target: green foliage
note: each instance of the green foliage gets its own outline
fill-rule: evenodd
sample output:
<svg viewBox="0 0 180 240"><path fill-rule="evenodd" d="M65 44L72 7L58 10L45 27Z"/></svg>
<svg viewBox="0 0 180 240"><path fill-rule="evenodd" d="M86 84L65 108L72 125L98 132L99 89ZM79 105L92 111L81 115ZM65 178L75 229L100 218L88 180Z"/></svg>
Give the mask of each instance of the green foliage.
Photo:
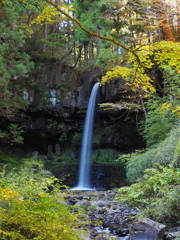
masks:
<svg viewBox="0 0 180 240"><path fill-rule="evenodd" d="M17 165L19 166L24 163L25 159L23 158L21 158L11 152L10 149L0 149L0 163L3 167L4 165L6 166L6 170L11 171L9 170L13 170L11 169L18 166ZM3 168L1 169L0 167L0 173L1 171L2 169L3 171Z"/></svg>
<svg viewBox="0 0 180 240"><path fill-rule="evenodd" d="M127 177L130 182L135 182L138 178L143 176L143 173L146 168L150 168L155 167L157 163L158 164L165 166L171 165L175 167L180 167L180 143L179 139L180 133L180 127L178 126L171 131L166 139L160 143L155 145L148 149L144 152L139 153L138 151L130 155L128 160L127 161Z"/></svg>
<svg viewBox="0 0 180 240"><path fill-rule="evenodd" d="M141 123L141 131L145 140L146 140L148 146L158 143L165 139L167 135L174 126L175 124L178 120L178 112L174 114L174 111L178 105L178 101L170 101L166 98L161 99L158 95L154 94L150 96L150 97L145 104L145 105L147 112L147 117L144 122Z"/></svg>
<svg viewBox="0 0 180 240"><path fill-rule="evenodd" d="M180 93L180 73L176 71L175 67L171 66L164 65L162 68L164 79L164 83L166 88L172 91L178 96Z"/></svg>
<svg viewBox="0 0 180 240"><path fill-rule="evenodd" d="M136 206L142 210L142 214L150 217L157 220L166 221L171 222L180 220L180 208L178 203L180 199L180 173L179 169L171 167L163 167L159 165L156 165L156 168L149 168L144 171L144 176L137 181L138 182L133 184L129 187L126 187L119 189L120 195L118 195L118 198L121 203L127 203L132 206Z"/></svg>
<svg viewBox="0 0 180 240"><path fill-rule="evenodd" d="M77 145L78 142L79 144L82 140L82 136L83 128L82 130L83 126L80 126L80 127L79 131L76 131L73 135L71 139L72 139L72 145Z"/></svg>
<svg viewBox="0 0 180 240"><path fill-rule="evenodd" d="M23 109L27 106L27 102L23 101L22 95L24 87L22 80L23 79L27 78L30 71L34 65L31 61L29 55L23 51L23 47L25 42L26 29L20 27L19 19L21 15L25 14L27 10L23 6L19 0L14 1L4 0L1 9L2 13L0 19L0 34L1 38L0 51L0 68L1 72L0 79L0 98L1 108L10 114L17 112L18 109Z"/></svg>
<svg viewBox="0 0 180 240"><path fill-rule="evenodd" d="M111 49L107 48L101 48L100 53L96 62L96 64L101 66L104 67L105 67L114 63L115 61L115 57Z"/></svg>
<svg viewBox="0 0 180 240"><path fill-rule="evenodd" d="M100 108L101 108L105 111L108 110L106 111L110 110L112 111L121 110L130 110L137 111L137 112L141 110L142 110L142 106L139 104L131 102L129 103L130 102L120 101L122 102L117 103L119 102L113 103L105 103L99 104Z"/></svg>
<svg viewBox="0 0 180 240"><path fill-rule="evenodd" d="M43 165L41 163L35 162L30 158L27 163L19 170L13 171L6 175L2 172L0 180L1 185L0 192L1 199L0 204L1 209L0 214L1 219L0 222L1 227L0 234L2 240L29 239L51 240L64 239L73 240L80 239L73 229L74 227L78 226L78 216L70 212L70 209L66 205L64 199L64 193L58 193L54 184L55 181L58 185L58 180L51 176L51 174L43 169ZM48 193L49 189L48 186L53 186L54 190L50 193ZM61 186L61 181L60 183L57 187Z"/></svg>
<svg viewBox="0 0 180 240"><path fill-rule="evenodd" d="M19 124L10 124L8 128L8 131L4 131L0 130L0 140L5 143L12 144L10 145L17 144L23 144L23 139L22 135L24 132L24 130L19 126L17 125Z"/></svg>
<svg viewBox="0 0 180 240"><path fill-rule="evenodd" d="M114 149L102 149L98 148L97 150L95 149L93 150L92 155L92 163L98 163L115 164L121 164L122 162L123 161L119 160L121 158L119 157L123 155L123 153L115 151Z"/></svg>
<svg viewBox="0 0 180 240"><path fill-rule="evenodd" d="M97 25L99 21L98 17L99 18L100 11L98 7L98 3L96 1L91 4L92 3L88 0L88 1L81 2L83 1L76 0L74 4L75 6L76 13L79 20L80 20L84 27L93 32L97 31L96 30L96 23ZM91 37L86 32L79 28L78 28L75 34L74 40L81 42L90 41Z"/></svg>
<svg viewBox="0 0 180 240"><path fill-rule="evenodd" d="M77 158L75 156L75 152L73 152L73 149L72 149L66 148L68 149L64 149L62 153L59 154L61 155L56 156L55 154L51 154L47 159L42 160L44 163L45 161L46 167L47 165L49 170L50 168L56 166L54 167L58 167L62 165L63 164L70 164L77 163ZM45 157L43 155L39 157L42 159ZM53 162L52 160L53 158Z"/></svg>
<svg viewBox="0 0 180 240"><path fill-rule="evenodd" d="M153 93L156 92L155 88L151 83L155 80L151 76L150 72L153 67L157 69L164 69L165 74L167 75L167 71L171 68L173 70L176 77L179 76L180 70L180 63L179 65L180 56L179 58L180 44L178 43L174 43L170 41L162 41L160 42L154 43L148 46L141 46L134 51L127 54L128 61L129 65L125 67L120 67L118 66L114 68L107 72L105 76L104 75L101 82L102 86L104 83L119 77L123 77L128 82L127 85L131 87L131 91L132 90L139 93L142 98L149 92ZM171 91L171 93L178 98L179 94L177 80L176 82L173 80ZM169 79L169 86L167 87L171 87L171 82ZM171 73L172 75L172 70ZM175 87L175 92L174 90Z"/></svg>
<svg viewBox="0 0 180 240"><path fill-rule="evenodd" d="M66 140L67 140L68 134L71 129L71 127L69 125L64 123L64 122L59 123L55 120L51 119L48 119L48 127L51 128L56 128L58 133L60 134L59 141L62 142Z"/></svg>
<svg viewBox="0 0 180 240"><path fill-rule="evenodd" d="M95 130L93 134L93 142L96 144L101 144L103 143L109 145L109 144L114 142L114 138L118 139L116 140L116 144L119 145L122 143L122 139L117 135L117 128L119 132L124 126L123 123L120 121L116 121L112 123L114 124L106 124L103 126L98 126ZM110 104L110 107L108 107L104 105L102 106L105 106L105 109L108 108L112 109L112 107L115 107ZM113 109L112 111L114 111L114 108Z"/></svg>

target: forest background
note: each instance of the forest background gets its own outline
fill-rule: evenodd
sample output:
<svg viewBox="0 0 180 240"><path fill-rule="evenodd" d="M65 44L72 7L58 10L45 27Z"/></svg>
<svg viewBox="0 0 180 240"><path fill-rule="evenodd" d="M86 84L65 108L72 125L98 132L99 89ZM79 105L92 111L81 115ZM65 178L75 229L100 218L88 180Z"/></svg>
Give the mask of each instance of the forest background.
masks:
<svg viewBox="0 0 180 240"><path fill-rule="evenodd" d="M179 124L180 108L179 104L180 92L180 6L179 1L146 0L110 1L105 0L95 1L90 0L58 1L41 0L37 1L31 0L0 0L0 7L0 42L0 111L8 117L28 109L28 103L23 97L23 92L29 83L29 77L32 71L36 70L36 60L51 59L67 64L76 69L83 69L98 66L106 70L106 74L102 78L101 85L122 77L126 80L125 92L135 92L129 95L129 107L135 103L140 105L144 113L144 119L140 125L140 130L146 142L146 148L120 157L119 161L125 161L128 181L133 184L123 190L121 202L127 202L144 209L144 214L162 222L172 222L177 224L180 218L179 213L180 187L179 183L180 177L179 167L180 163L180 129ZM31 167L26 163L26 169L29 176L27 180L23 174L21 168L11 171L8 175L5 169L1 172L1 195L3 199L0 208L8 210L8 214L2 210L0 213L2 217L2 239L16 239L20 236L32 239L56 239L58 234L71 234L72 239L77 239L76 234L72 235L71 225L74 220L74 215L69 221L70 227L65 224L66 213L71 218L71 214L62 203L63 212L61 230L57 224L59 216L52 214L55 202L48 200L49 196L41 192L42 184L35 177ZM7 129L0 131L0 139L3 144L15 144L23 142L22 134L23 130L16 124L10 124ZM42 212L36 209L31 200L38 195L41 200L40 204L44 214L46 204L52 203L52 208L48 210L47 214L54 222L55 230L46 231L43 227L44 221L40 221L37 228L36 224ZM45 185L49 184L47 177L47 172L42 170L42 166L38 164L39 174L44 180ZM23 208L21 217L15 218L20 208ZM34 182L38 184L37 191L32 190ZM36 219L30 220L33 215L36 210ZM26 187L20 185L21 180L26 183ZM15 160L8 156L10 164ZM7 158L7 155L2 153L2 159ZM32 211L27 213L31 205ZM13 212L11 206L15 206ZM53 229L49 225L47 229Z"/></svg>

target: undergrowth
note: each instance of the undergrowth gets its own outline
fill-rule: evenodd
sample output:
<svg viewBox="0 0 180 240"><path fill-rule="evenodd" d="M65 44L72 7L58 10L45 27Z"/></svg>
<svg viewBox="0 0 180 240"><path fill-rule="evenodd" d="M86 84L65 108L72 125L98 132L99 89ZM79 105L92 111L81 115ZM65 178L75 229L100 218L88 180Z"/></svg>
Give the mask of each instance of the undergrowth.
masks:
<svg viewBox="0 0 180 240"><path fill-rule="evenodd" d="M145 151L145 152L141 151L137 151L134 153L122 157L126 158L127 167L127 171L126 175L129 182L133 182L140 177L142 177L145 169L155 167L157 163L163 166L171 165L174 167L180 167L180 126L176 126L169 134L167 138L165 140L158 144L154 145L150 148Z"/></svg>
<svg viewBox="0 0 180 240"><path fill-rule="evenodd" d="M59 188L61 184L59 180L53 177L49 171L45 171L42 164L32 159L29 159L19 170L15 169L8 173L7 174L5 169L1 172L0 183L0 230L0 240L25 240L29 239L38 240L57 240L61 239L66 240L76 240L80 238L75 229L79 227L80 222L78 214L72 213L70 208L67 207L64 198L66 192L59 192Z"/></svg>
<svg viewBox="0 0 180 240"><path fill-rule="evenodd" d="M136 181L137 182L130 186L119 189L120 194L118 195L118 199L122 204L126 203L130 206L136 207L141 210L141 215L147 216L155 220L168 223L174 223L179 221L180 217L180 204L179 206L180 198L180 169L170 166L164 167L157 165L156 168L149 168L144 171L144 176Z"/></svg>
<svg viewBox="0 0 180 240"><path fill-rule="evenodd" d="M180 198L180 128L179 124L173 128L164 141L154 145L146 150L137 151L131 154L125 155L121 158L126 162L127 172L127 177L130 183L134 183L131 186L118 189L120 193L118 197L119 201L123 204L125 203L131 206L136 207L141 210L140 213L142 215L161 222L166 223L171 223L175 224L179 221L180 217L180 204L179 206Z"/></svg>

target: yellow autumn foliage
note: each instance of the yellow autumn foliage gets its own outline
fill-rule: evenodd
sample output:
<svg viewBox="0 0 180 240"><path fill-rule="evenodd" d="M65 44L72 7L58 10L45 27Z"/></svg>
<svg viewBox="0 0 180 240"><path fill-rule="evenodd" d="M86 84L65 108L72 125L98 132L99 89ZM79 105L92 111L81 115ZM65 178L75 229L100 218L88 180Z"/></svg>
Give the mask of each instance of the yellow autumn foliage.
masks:
<svg viewBox="0 0 180 240"><path fill-rule="evenodd" d="M0 220L0 240L12 240L19 239L24 240L28 239L45 240L58 240L64 239L73 240L78 240L82 239L74 229L79 228L79 225L82 223L78 215L81 212L76 213L72 213L70 209L66 205L64 197L68 193L59 191L59 182L57 186L54 183L57 179L52 176L48 177L49 173L42 168L42 164L37 162L35 163L30 158L31 161L26 162L18 171L13 171L7 174L1 173L0 176ZM54 189L50 193L46 190L46 186L52 185L53 183ZM37 167L35 172L33 167L34 163Z"/></svg>
<svg viewBox="0 0 180 240"><path fill-rule="evenodd" d="M162 42L157 42L150 45L144 46L140 46L135 50L127 53L128 65L127 67L122 67L118 66L113 68L106 72L105 76L102 77L101 86L108 82L117 78L123 78L127 81L127 85L131 88L132 91L143 91L145 97L148 92L152 93L156 92L156 91L152 83L154 80L151 74L150 75L150 70L155 66L160 69L165 66L169 66L174 68L178 75L180 72L180 43L174 43L170 41L160 41Z"/></svg>
<svg viewBox="0 0 180 240"><path fill-rule="evenodd" d="M0 195L1 199L5 199L6 200L14 197L19 195L19 193L15 191L13 191L9 189L7 189L0 187Z"/></svg>
<svg viewBox="0 0 180 240"><path fill-rule="evenodd" d="M178 117L180 117L180 106L176 106L176 108L172 110L172 113L174 113L178 114Z"/></svg>
<svg viewBox="0 0 180 240"><path fill-rule="evenodd" d="M170 103L164 102L166 103L163 103L160 109L160 111L162 111L168 109L173 105Z"/></svg>
<svg viewBox="0 0 180 240"><path fill-rule="evenodd" d="M172 106L174 105L168 102L166 102L162 104L159 110L160 115L161 114L165 114L164 113L169 110L173 113L176 113L179 118L180 116L180 106Z"/></svg>
<svg viewBox="0 0 180 240"><path fill-rule="evenodd" d="M30 25L31 27L31 25L36 23L37 24L43 25L46 21L47 24L47 22L51 22L53 21L53 17L57 16L58 14L59 16L59 12L55 11L56 10L49 7L45 7L47 8L44 8L41 14L37 16L34 20L31 21Z"/></svg>
<svg viewBox="0 0 180 240"><path fill-rule="evenodd" d="M30 26L33 24L39 24L41 25L46 24L50 24L56 22L58 22L64 19L65 17L60 14L56 9L51 7L52 6L48 6L43 9L42 13L37 16L36 18L31 21ZM73 8L69 7L71 6L66 5L62 5L61 8L64 9L71 11L73 11Z"/></svg>

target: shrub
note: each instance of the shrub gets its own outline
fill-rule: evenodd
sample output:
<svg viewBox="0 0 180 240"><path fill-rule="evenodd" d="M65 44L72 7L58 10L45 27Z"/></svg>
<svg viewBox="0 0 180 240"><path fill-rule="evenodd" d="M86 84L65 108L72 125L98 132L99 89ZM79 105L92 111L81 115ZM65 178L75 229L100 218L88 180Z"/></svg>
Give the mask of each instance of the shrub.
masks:
<svg viewBox="0 0 180 240"><path fill-rule="evenodd" d="M142 130L143 137L146 141L147 145L150 146L154 144L156 144L162 141L166 138L168 133L170 132L172 128L174 128L175 123L178 121L178 114L179 112L175 110L178 106L178 102L174 100L175 101L169 101L169 99L165 98L161 99L158 95L154 94L155 95L150 95L150 97L146 103L145 104L147 111L147 117L144 122L141 122L141 132Z"/></svg>
<svg viewBox="0 0 180 240"><path fill-rule="evenodd" d="M143 178L139 179L136 183L131 185L130 187L126 187L119 189L120 194L119 194L118 198L121 203L126 203L131 206L135 206L142 210L141 214L152 218L152 219L172 222L180 220L180 208L179 204L180 198L180 173L179 169L171 167L163 167L157 164L157 168L145 169Z"/></svg>
<svg viewBox="0 0 180 240"><path fill-rule="evenodd" d="M77 214L71 212L71 210L66 206L64 198L64 193L58 193L55 187L54 183L59 181L52 176L50 178L50 174L48 171L44 171L42 163L33 162L31 158L31 162L27 162L20 170L13 171L6 175L4 171L1 174L0 182L1 186L0 191L0 216L1 222L0 239L5 240L24 240L28 239L41 240L55 240L59 239L70 240L80 239L80 238L73 228L78 227L79 218ZM51 186L55 189L50 192L48 186Z"/></svg>
<svg viewBox="0 0 180 240"><path fill-rule="evenodd" d="M180 132L180 126L178 125L173 129L165 140L158 144L153 146L145 151L146 152L139 153L138 151L130 155L129 154L129 159L127 161L127 171L126 175L129 182L133 182L140 177L143 176L143 173L146 168L150 168L155 167L157 163L161 165L166 166L170 164L175 167L180 167L180 138L179 140Z"/></svg>

